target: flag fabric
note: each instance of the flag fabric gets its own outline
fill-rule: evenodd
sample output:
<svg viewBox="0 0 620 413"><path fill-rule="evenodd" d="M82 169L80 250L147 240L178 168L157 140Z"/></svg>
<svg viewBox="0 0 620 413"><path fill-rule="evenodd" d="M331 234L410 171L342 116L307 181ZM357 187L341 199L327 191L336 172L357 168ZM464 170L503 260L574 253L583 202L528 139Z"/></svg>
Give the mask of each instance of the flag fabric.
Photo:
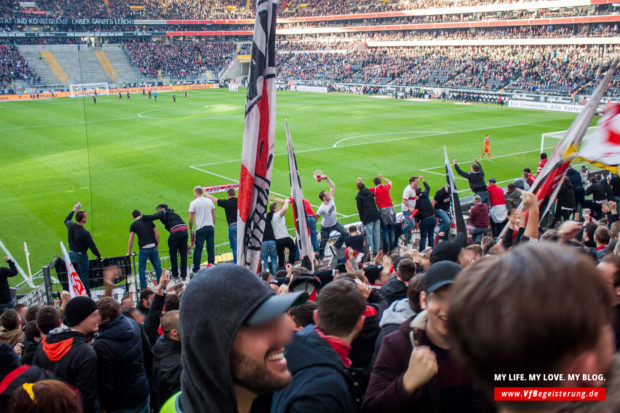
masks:
<svg viewBox="0 0 620 413"><path fill-rule="evenodd" d="M274 151L276 119L275 48L276 18L277 0L257 0L256 15L251 56L245 113L241 171L240 176L238 200L237 239L237 263L257 273L259 267L263 235L265 229L267 208L272 172Z"/></svg>
<svg viewBox="0 0 620 413"><path fill-rule="evenodd" d="M620 103L615 103L607 108L598 122L596 131L588 137L578 154L580 158L599 167L609 170L616 175L618 175L618 165L620 165Z"/></svg>
<svg viewBox="0 0 620 413"><path fill-rule="evenodd" d="M466 227L460 203L460 201L456 187L455 180L449 160L446 147L444 145L445 164L447 184L450 189L451 203L451 212L454 219L455 224L457 233L466 233Z"/></svg>
<svg viewBox="0 0 620 413"><path fill-rule="evenodd" d="M60 245L63 256L64 262L67 270L68 280L69 292L72 298L80 295L87 296L87 293L80 278L75 270L68 253L64 245L61 240Z"/></svg>
<svg viewBox="0 0 620 413"><path fill-rule="evenodd" d="M296 237L300 258L302 265L310 271L314 273L314 253L310 235L310 230L307 221L307 215L303 203L303 194L294 151L287 121L285 119L285 125L287 140L289 168L289 173L291 189L291 194L296 233Z"/></svg>
<svg viewBox="0 0 620 413"><path fill-rule="evenodd" d="M561 185L561 183L572 160L574 159L582 140L591 122L596 113L597 108L608 87L615 70L615 62L610 68L606 75L597 87L583 110L573 122L562 139L555 148L551 156L538 175L530 188L530 192L535 193L537 197L540 211L540 221L544 218L547 213L553 206Z"/></svg>

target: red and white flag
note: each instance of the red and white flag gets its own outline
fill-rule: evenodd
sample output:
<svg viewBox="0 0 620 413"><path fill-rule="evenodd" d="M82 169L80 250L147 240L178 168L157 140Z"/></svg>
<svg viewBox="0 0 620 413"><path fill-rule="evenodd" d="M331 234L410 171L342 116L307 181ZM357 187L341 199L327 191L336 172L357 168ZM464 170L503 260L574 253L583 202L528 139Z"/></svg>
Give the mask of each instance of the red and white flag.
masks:
<svg viewBox="0 0 620 413"><path fill-rule="evenodd" d="M260 259L272 173L275 140L276 118L276 87L275 80L276 74L275 61L276 57L275 44L277 0L257 0L256 13L246 105L241 168L238 199L237 242L237 263L256 273L259 269Z"/></svg>
<svg viewBox="0 0 620 413"><path fill-rule="evenodd" d="M82 295L87 296L87 293L80 278L75 270L68 253L62 241L60 243L61 251L62 251L68 277L68 282L69 292L72 298L78 296Z"/></svg>
<svg viewBox="0 0 620 413"><path fill-rule="evenodd" d="M579 157L602 168L609 170L618 176L618 165L620 165L620 103L615 103L607 108L597 124L598 128L592 135L590 135L579 152Z"/></svg>
<svg viewBox="0 0 620 413"><path fill-rule="evenodd" d="M606 75L597 87L583 110L577 117L571 125L562 139L555 148L551 156L538 175L530 188L530 192L535 193L538 199L540 210L541 208L540 219L542 220L548 211L552 208L560 188L562 181L571 162L575 157L584 136L592 120L596 113L597 108L608 87L615 70L615 62L610 68Z"/></svg>
<svg viewBox="0 0 620 413"><path fill-rule="evenodd" d="M296 236L300 259L302 263L309 271L314 272L314 252L311 240L310 231L307 221L307 216L303 202L303 194L294 151L287 121L285 119L285 125L287 140L289 168L289 173L291 189L291 197L295 222Z"/></svg>

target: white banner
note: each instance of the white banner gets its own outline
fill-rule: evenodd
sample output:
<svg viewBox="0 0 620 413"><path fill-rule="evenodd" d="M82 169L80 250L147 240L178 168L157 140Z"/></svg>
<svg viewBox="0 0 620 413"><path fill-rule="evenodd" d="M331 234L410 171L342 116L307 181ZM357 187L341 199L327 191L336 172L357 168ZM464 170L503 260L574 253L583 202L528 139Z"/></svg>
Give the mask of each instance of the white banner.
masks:
<svg viewBox="0 0 620 413"><path fill-rule="evenodd" d="M239 184L228 184L224 185L220 185L203 187L203 190L207 193L218 193L225 192L229 189L231 188L237 190L239 189Z"/></svg>
<svg viewBox="0 0 620 413"><path fill-rule="evenodd" d="M598 122L596 132L589 136L586 142L579 152L579 156L590 161L598 162L606 165L613 166L620 165L620 104L614 104L608 108Z"/></svg>
<svg viewBox="0 0 620 413"><path fill-rule="evenodd" d="M328 91L327 87L308 86L304 85L296 85L291 88L291 90L295 91L304 92L312 92L323 93L327 93Z"/></svg>
<svg viewBox="0 0 620 413"><path fill-rule="evenodd" d="M527 109L554 111L564 112L579 113L583 110L584 106L580 105L572 104L552 103L544 102L538 102L515 100L509 100L508 105L509 107Z"/></svg>
<svg viewBox="0 0 620 413"><path fill-rule="evenodd" d="M67 271L68 280L69 292L72 298L78 296L82 295L86 296L87 294L82 282L74 268L68 253L62 241L61 240L60 245L63 256L64 261Z"/></svg>

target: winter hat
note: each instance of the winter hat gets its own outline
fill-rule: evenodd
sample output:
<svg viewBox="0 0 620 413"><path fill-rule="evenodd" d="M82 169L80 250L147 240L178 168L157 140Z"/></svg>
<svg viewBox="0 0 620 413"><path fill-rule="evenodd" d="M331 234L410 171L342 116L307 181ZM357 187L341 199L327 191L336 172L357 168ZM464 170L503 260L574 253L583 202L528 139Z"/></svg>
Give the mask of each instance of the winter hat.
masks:
<svg viewBox="0 0 620 413"><path fill-rule="evenodd" d="M86 296L78 296L71 299L66 306L65 311L64 324L69 327L73 327L79 324L92 314L94 311L98 310L97 304L90 298Z"/></svg>

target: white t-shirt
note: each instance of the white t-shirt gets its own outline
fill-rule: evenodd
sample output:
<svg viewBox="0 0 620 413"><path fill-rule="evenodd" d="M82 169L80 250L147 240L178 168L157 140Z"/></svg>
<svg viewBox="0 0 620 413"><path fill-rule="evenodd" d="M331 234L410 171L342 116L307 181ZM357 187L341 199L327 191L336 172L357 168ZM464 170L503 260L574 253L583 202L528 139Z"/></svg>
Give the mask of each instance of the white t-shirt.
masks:
<svg viewBox="0 0 620 413"><path fill-rule="evenodd" d="M290 237L290 236L287 230L285 216L281 216L279 211L274 213L272 219L272 225L274 233L275 239L281 239Z"/></svg>
<svg viewBox="0 0 620 413"><path fill-rule="evenodd" d="M402 201L402 211L404 212L415 208L417 197L415 190L416 189L412 189L410 185L407 185L404 190L403 193L403 197L402 195L403 200L408 200L409 205L406 204L405 201Z"/></svg>
<svg viewBox="0 0 620 413"><path fill-rule="evenodd" d="M322 202L317 211L317 215L324 217L321 224L322 227L331 227L337 224L337 213L333 197L328 204Z"/></svg>
<svg viewBox="0 0 620 413"><path fill-rule="evenodd" d="M197 198L190 203L189 208L189 212L194 213L196 222L196 231L206 226L214 226L212 211L216 208L211 200L207 198L201 197L202 198Z"/></svg>

